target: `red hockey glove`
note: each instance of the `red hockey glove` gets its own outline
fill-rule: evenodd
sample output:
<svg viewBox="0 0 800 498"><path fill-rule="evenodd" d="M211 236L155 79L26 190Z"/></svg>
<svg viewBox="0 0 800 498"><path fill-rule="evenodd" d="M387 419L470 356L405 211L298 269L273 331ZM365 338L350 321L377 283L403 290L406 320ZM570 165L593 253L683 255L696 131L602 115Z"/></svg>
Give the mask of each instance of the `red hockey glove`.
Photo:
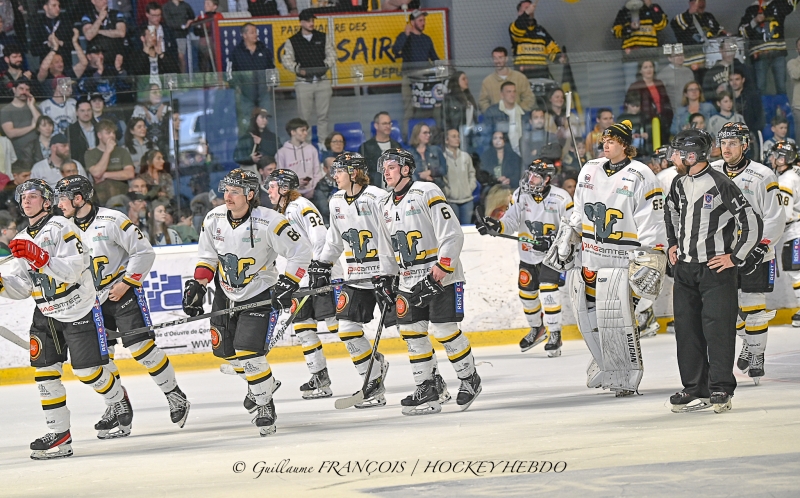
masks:
<svg viewBox="0 0 800 498"><path fill-rule="evenodd" d="M49 253L45 251L35 243L33 241L18 239L14 239L9 244L9 248L15 258L23 258L27 260L33 268L40 269L48 264L50 257Z"/></svg>

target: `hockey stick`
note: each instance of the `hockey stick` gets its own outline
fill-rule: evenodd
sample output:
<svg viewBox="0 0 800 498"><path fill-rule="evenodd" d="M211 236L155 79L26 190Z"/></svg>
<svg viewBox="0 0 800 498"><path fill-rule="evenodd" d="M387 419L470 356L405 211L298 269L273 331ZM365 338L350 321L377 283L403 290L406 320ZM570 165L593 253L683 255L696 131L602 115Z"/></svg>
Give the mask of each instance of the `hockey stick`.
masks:
<svg viewBox="0 0 800 498"><path fill-rule="evenodd" d="M348 397L339 399L335 401L335 409L345 409L356 405L364 400L364 393L370 380L370 376L374 362L375 357L377 353L380 339L389 306L385 306L382 308L380 320L378 326L369 364L361 390L357 392L353 395Z"/></svg>
<svg viewBox="0 0 800 498"><path fill-rule="evenodd" d="M11 260L15 258L13 255L10 255L0 260L0 265L2 265Z"/></svg>
<svg viewBox="0 0 800 498"><path fill-rule="evenodd" d="M8 329L4 327L0 326L0 336L23 349L30 350L30 344L20 337Z"/></svg>
<svg viewBox="0 0 800 498"><path fill-rule="evenodd" d="M482 211L481 206L476 206L474 212L476 219L480 222L481 226L485 228L488 234L493 237L505 238L511 240L515 240L515 241L533 244L536 241L527 237L521 236L516 236L505 234L503 234L493 230L490 230L483 220L483 215Z"/></svg>
<svg viewBox="0 0 800 498"><path fill-rule="evenodd" d="M288 327L292 324L299 313L301 309L309 299L310 296L305 295L298 305L295 310L291 315L286 321L281 329L275 334L274 334L269 343L267 349L267 354L283 336Z"/></svg>
<svg viewBox="0 0 800 498"><path fill-rule="evenodd" d="M570 120L572 104L572 91L566 93L566 116L567 124L573 144L575 150L575 154L582 170L583 164L577 148L577 143L571 125Z"/></svg>
<svg viewBox="0 0 800 498"><path fill-rule="evenodd" d="M226 309L214 311L193 317L187 317L151 325L130 330L122 333L116 332L109 332L108 337L112 339L144 333L176 325L193 322L214 317L263 306L271 303L271 299L253 303L241 305ZM302 297L322 294L333 291L336 286L347 284L355 284L368 282L372 279L368 277L369 278L357 279L325 286L315 289L305 289L294 294L294 297Z"/></svg>

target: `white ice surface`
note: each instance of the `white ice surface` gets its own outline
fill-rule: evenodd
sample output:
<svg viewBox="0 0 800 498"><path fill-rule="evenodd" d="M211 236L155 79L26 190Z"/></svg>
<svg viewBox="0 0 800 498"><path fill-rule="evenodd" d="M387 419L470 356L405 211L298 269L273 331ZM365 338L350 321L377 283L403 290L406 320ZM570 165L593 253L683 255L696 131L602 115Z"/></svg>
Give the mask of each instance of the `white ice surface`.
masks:
<svg viewBox="0 0 800 498"><path fill-rule="evenodd" d="M739 383L731 412L718 415L709 410L688 414L671 414L667 398L680 388L673 336L663 335L642 341L645 369L640 396L616 400L611 393L585 387L585 369L590 356L582 341L566 341L562 358L547 358L541 345L525 354L510 346L475 349L479 369L485 390L469 410L460 413L454 401L444 407L441 414L421 417L401 416L399 403L413 388L409 364L405 355L391 355L386 408L335 411L332 399L302 401L297 387L309 377L304 363L273 364L273 372L284 384L276 394L278 434L263 439L240 404L247 389L243 380L214 371L178 372L179 383L194 404L184 430L170 424L166 400L147 375L123 377L135 410L132 436L116 440L98 441L92 427L105 409L100 397L80 382L67 382L68 404L72 412L73 458L42 462L29 460L29 443L47 431L34 384L0 387L0 496L249 496L252 491L261 496L343 496L361 493L383 496L525 496L559 493L574 496L677 496L692 488L706 495L798 496L800 486L800 330L775 326L770 332L765 376L760 387L736 370ZM430 461L466 461L566 461L566 470L560 473L515 474L496 470L480 477L469 473L435 473L425 469ZM328 361L335 396L349 395L361 387L350 360ZM332 472L326 461L351 462L404 462L401 473L365 472ZM256 480L252 468L260 461L273 466L285 458L294 466L313 467L312 474L266 473ZM454 397L459 388L453 371L440 352L440 368ZM236 462L245 462L242 474L232 471Z"/></svg>

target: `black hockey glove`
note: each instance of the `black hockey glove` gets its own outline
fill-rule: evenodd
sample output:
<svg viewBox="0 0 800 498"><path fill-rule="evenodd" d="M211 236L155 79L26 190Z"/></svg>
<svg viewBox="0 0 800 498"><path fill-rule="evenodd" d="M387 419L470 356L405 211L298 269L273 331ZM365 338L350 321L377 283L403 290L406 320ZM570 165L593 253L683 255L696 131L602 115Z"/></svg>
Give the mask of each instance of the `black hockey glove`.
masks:
<svg viewBox="0 0 800 498"><path fill-rule="evenodd" d="M539 237L534 237L533 241L531 245L533 250L546 253L550 248L552 246L553 238L549 236L537 236Z"/></svg>
<svg viewBox="0 0 800 498"><path fill-rule="evenodd" d="M275 310L289 310L292 306L292 294L299 289L299 285L291 279L285 275L280 275L277 282L272 288L272 308Z"/></svg>
<svg viewBox="0 0 800 498"><path fill-rule="evenodd" d="M372 282L374 286L374 294L381 307L385 306L390 307L394 305L397 295L395 289L395 285L398 277L391 275L380 275L372 277Z"/></svg>
<svg viewBox="0 0 800 498"><path fill-rule="evenodd" d="M499 233L501 229L501 225L500 221L490 217L480 218L481 217L476 217L477 222L476 227L478 231L481 235L489 235L489 232Z"/></svg>
<svg viewBox="0 0 800 498"><path fill-rule="evenodd" d="M769 250L768 243L760 242L739 266L740 274L749 275L756 271L758 267L762 262Z"/></svg>
<svg viewBox="0 0 800 498"><path fill-rule="evenodd" d="M207 291L206 287L194 279L186 281L182 303L183 311L191 317L195 317L204 313L203 304L204 298Z"/></svg>
<svg viewBox="0 0 800 498"><path fill-rule="evenodd" d="M429 300L434 296L443 292L444 292L444 287L434 279L432 274L428 274L427 277L415 284L411 290L412 295L410 300L410 304L415 307L422 307L427 305Z"/></svg>
<svg viewBox="0 0 800 498"><path fill-rule="evenodd" d="M326 286L331 284L331 280L332 264L316 260L312 260L308 268L310 287L314 289Z"/></svg>

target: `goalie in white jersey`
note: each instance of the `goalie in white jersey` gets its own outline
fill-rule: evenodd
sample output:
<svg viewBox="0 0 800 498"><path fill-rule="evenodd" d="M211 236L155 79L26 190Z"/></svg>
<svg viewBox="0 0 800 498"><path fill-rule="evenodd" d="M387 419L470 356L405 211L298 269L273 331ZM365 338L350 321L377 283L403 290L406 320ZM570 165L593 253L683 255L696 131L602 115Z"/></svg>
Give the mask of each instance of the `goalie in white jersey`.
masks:
<svg viewBox="0 0 800 498"><path fill-rule="evenodd" d="M383 208L383 215L388 226L395 258L381 261L381 273L387 277L399 276L399 284L396 293L396 311L401 337L406 341L416 387L415 392L401 401L404 415L421 415L441 412L441 391L437 385L436 360L428 334L429 332L443 345L461 383L456 403L465 411L482 391L481 380L476 370L469 340L462 332L459 324L464 318L464 274L460 259L464 235L458 220L440 188L433 183L413 180L415 161L410 153L401 149L389 149L379 157L377 168L392 191ZM387 278L380 285L381 294L393 297L394 291Z"/></svg>
<svg viewBox="0 0 800 498"><path fill-rule="evenodd" d="M226 359L238 374L248 382L248 392L244 404L248 411L257 411L254 421L262 436L274 435L276 416L272 395L277 386L266 357L276 316L271 312L292 309L292 294L297 290L311 259L311 246L291 226L284 216L271 209L259 206L260 179L252 172L236 169L226 175L218 188L224 193L225 205L214 208L205 216L198 244L198 260L193 279L186 282L183 298L183 309L190 317L202 314L206 285L214 279L216 287L211 311L267 301L272 303L210 319L212 349L215 356ZM274 263L279 254L287 260L285 272L279 275Z"/></svg>
<svg viewBox="0 0 800 498"><path fill-rule="evenodd" d="M272 172L266 182L269 197L275 209L286 217L293 228L310 242L313 254L308 276L301 282L301 286L311 280L315 281L311 288L323 287L332 283L323 278L313 279L315 265L325 244L327 230L319 212L313 204L299 193L300 182L296 173L288 169L279 169ZM300 387L304 399L314 399L332 396L331 382L321 342L317 334L317 321L325 321L330 333L338 333L338 323L335 317L334 292L324 294L311 296L309 301L298 313L293 324L295 333L301 342L306 363L312 376L310 380ZM341 266L337 262L334 266L334 278L341 278Z"/></svg>
<svg viewBox="0 0 800 498"><path fill-rule="evenodd" d="M778 175L779 187L778 199L784 210L786 226L782 240L782 251L781 256L782 270L790 276L796 302L800 302L800 168L797 163L797 146L793 143L786 141L780 141L775 144L772 153L772 160L774 164L775 171ZM792 327L800 327L800 311L792 316Z"/></svg>
<svg viewBox="0 0 800 498"><path fill-rule="evenodd" d="M53 189L41 179L31 179L17 186L15 196L29 222L29 227L18 233L8 246L17 260L9 272L0 277L0 296L21 300L32 296L36 302L30 333L30 358L47 423L51 432L31 443L31 459L47 459L71 456L70 412L66 404L66 391L61 379L64 364L69 355L74 375L104 397L107 406L112 407L120 427L130 432L133 412L121 385L108 366L109 358L103 319L89 269L89 255L71 221L52 214Z"/></svg>
<svg viewBox="0 0 800 498"><path fill-rule="evenodd" d="M529 333L520 341L522 352L529 350L549 336L545 349L550 357L560 356L562 344L561 333L561 296L559 288L560 272L540 264L551 245L562 219L570 219L574 204L568 192L549 184L556 171L554 166L538 159L529 164L517 190L513 193L511 205L499 221L490 217L479 221L478 231L482 235L489 235L490 231L502 234L516 234L529 240L520 240L518 249L520 258L518 283L519 295L526 318L531 328Z"/></svg>
<svg viewBox="0 0 800 498"><path fill-rule="evenodd" d="M654 301L660 291L666 266L666 232L663 217L663 194L659 181L647 166L635 160L636 150L632 145L632 129L629 121L623 121L606 129L602 138L605 158L588 161L581 170L574 197L575 209L568 223L562 224L553 246L543 263L559 271L573 267L579 258L582 270L569 273L567 286L573 303L579 328L593 356L587 371L587 386L611 389L618 397L636 393L643 374L643 366L638 329L634 316L634 302L642 298Z"/></svg>
<svg viewBox="0 0 800 498"><path fill-rule="evenodd" d="M729 122L725 124L718 133L717 140L724 159L710 165L728 175L741 191L752 207L754 212L763 222L763 237L740 269L738 282L739 292L739 315L736 327L737 333L744 341L736 366L751 377L757 385L764 374L764 354L767 342L769 321L777 312L767 310L765 293L773 291L776 272L775 248L783 236L785 225L785 212L780 204L778 196L779 187L778 178L769 167L746 158L745 154L749 145L750 131L745 124Z"/></svg>
<svg viewBox="0 0 800 498"><path fill-rule="evenodd" d="M90 254L90 270L102 309L106 330L123 332L152 325L146 298L142 289L142 279L151 269L156 255L149 242L127 216L117 211L95 206L91 201L95 191L86 176L74 175L60 179L55 186L55 196L57 204L67 218L71 219L81 231L82 239ZM182 428L185 423L190 405L177 383L174 370L167 356L155 343L155 333L151 331L131 336L122 336L122 343L131 353L134 359L147 369L148 373L167 398L171 420ZM98 437L103 439L124 435L117 426L117 418L110 406L95 427L99 432ZM108 340L109 365L116 378L120 378L118 369L114 363L114 346L118 340Z"/></svg>

